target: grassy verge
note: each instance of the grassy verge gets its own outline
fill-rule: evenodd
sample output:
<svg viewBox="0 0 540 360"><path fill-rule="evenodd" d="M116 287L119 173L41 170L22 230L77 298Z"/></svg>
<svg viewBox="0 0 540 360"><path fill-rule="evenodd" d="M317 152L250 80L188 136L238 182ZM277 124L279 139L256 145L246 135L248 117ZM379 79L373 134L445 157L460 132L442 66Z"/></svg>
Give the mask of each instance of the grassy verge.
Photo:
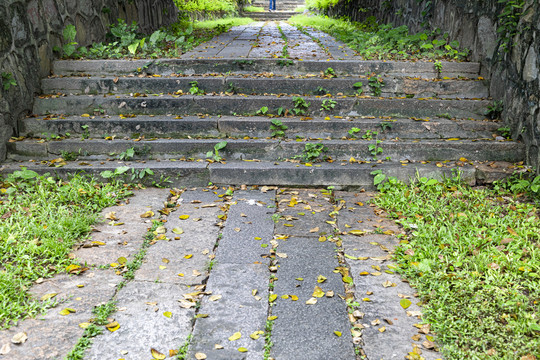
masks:
<svg viewBox="0 0 540 360"><path fill-rule="evenodd" d="M19 320L41 313L47 306L47 302L43 303L31 297L28 292L29 287L38 279L50 277L65 270L74 261L67 258L74 245L91 230L91 225L97 221L99 212L104 208L113 205L129 193L124 187L111 184L103 184L81 176L74 176L70 181L58 181L51 177L41 176L32 171L24 169L0 178L0 328L7 328Z"/></svg>
<svg viewBox="0 0 540 360"><path fill-rule="evenodd" d="M300 28L305 27L312 27L330 34L346 44L366 59L395 60L416 60L420 59L433 60L465 60L468 55L468 50L460 49L459 42L449 40L447 34L442 35L438 32L423 32L416 34L409 34L407 26L394 28L390 25L379 25L373 18L363 23L330 18L322 16L316 16L296 15L289 19L290 23Z"/></svg>
<svg viewBox="0 0 540 360"><path fill-rule="evenodd" d="M245 12L264 12L264 8L263 7L251 6L247 6L243 8L244 13Z"/></svg>
<svg viewBox="0 0 540 360"><path fill-rule="evenodd" d="M405 185L392 178L383 188L375 201L402 225L408 234L402 241L395 254L395 259L399 265L399 270L418 291L423 300L423 320L430 324L447 359L534 359L540 357L540 224L537 208L510 193L486 189L475 189L463 184L457 178L443 182L421 178L417 184Z"/></svg>

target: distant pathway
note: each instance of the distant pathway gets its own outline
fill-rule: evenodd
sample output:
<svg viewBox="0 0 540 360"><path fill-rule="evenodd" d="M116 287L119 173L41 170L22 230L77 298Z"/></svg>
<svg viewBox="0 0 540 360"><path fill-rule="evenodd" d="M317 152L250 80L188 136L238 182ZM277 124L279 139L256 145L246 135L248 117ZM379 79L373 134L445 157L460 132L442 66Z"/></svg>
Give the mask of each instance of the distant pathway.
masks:
<svg viewBox="0 0 540 360"><path fill-rule="evenodd" d="M233 27L228 31L209 41L200 45L182 56L183 59L192 59L247 58L253 59L260 58L278 58L285 57L289 59L307 60L352 59L356 58L354 51L325 33L315 30L309 30L304 33L285 22L255 22L247 25ZM284 36L288 42L286 49L289 55L283 53L285 44Z"/></svg>

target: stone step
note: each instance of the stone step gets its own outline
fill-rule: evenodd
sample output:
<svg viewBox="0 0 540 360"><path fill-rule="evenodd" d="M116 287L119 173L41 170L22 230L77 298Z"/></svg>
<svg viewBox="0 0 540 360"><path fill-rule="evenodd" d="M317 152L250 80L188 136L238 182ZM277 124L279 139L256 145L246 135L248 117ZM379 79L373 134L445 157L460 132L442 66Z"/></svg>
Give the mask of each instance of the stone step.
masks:
<svg viewBox="0 0 540 360"><path fill-rule="evenodd" d="M357 94L358 89L354 84L362 83L363 92L367 95L371 94L368 77L354 77L326 78L315 76L308 78L295 78L268 76L241 77L220 75L215 77L201 76L136 77L56 77L42 80L42 90L44 94L54 94L58 93L75 94L148 93L174 93L180 90L187 94L193 81L197 82L199 88L207 92L231 92L243 94L260 95L271 93L276 94L322 95L328 94L352 95ZM481 80L428 80L412 78L386 76L382 78L381 97L389 97L402 96L422 98L430 97L449 98L488 98L488 90Z"/></svg>
<svg viewBox="0 0 540 360"><path fill-rule="evenodd" d="M117 157L131 147L135 150L134 159L205 159L208 152L212 153L215 145L221 141L227 141L226 147L219 151L219 155L228 160L248 160L279 161L283 159L300 159L308 144L323 144L328 150L320 153L320 158L330 158L336 161L354 159L360 161L371 161L378 158L390 161L458 161L465 158L471 161L497 161L518 162L525 157L525 149L523 144L509 141L475 140L380 140L376 146L381 149L380 153L374 154L372 147L376 145L377 139L367 140L320 140L303 141L268 139L228 139L180 139L132 140L117 139L113 140L97 139L89 139L82 141L78 139L69 139L41 142L34 140L26 140L8 143L9 157L16 160L27 159L54 159L68 154L80 160L105 160Z"/></svg>
<svg viewBox="0 0 540 360"><path fill-rule="evenodd" d="M114 96L100 96L82 95L43 97L36 99L33 110L34 114L53 114L76 115L98 113L111 115L118 114L138 114L159 115L175 113L180 115L191 114L218 114L223 115L254 114L263 107L267 107L270 114L277 114L279 108L286 109L294 109L293 97L265 96L227 96L223 94L198 96L188 95L178 96L174 95L126 96L122 95ZM485 100L462 100L387 98L363 98L349 97L347 98L335 98L334 108L330 110L332 115L351 116L371 116L414 117L432 117L441 115L458 118L483 119L489 102ZM318 97L304 97L305 102L310 104L304 115L317 116L325 116L328 112L320 107L326 99Z"/></svg>
<svg viewBox="0 0 540 360"><path fill-rule="evenodd" d="M299 14L293 11L276 11L274 12L248 12L242 13L243 16L252 18L252 19L260 21L287 21L290 17ZM282 10L288 10L287 8Z"/></svg>
<svg viewBox="0 0 540 360"><path fill-rule="evenodd" d="M173 116L149 116L143 115L125 118L114 116L96 116L88 117L72 116L64 118L28 118L20 121L20 136L47 138L52 135L62 135L69 133L71 137L87 137L100 138L105 134L131 138L141 136L147 138L160 138L169 137L173 138L202 137L234 137L241 138L270 137L272 133L270 129L272 118L260 116L249 117L213 116L201 118L194 116L179 117ZM284 131L284 138L334 138L350 137L348 131L355 127L362 130L355 135L360 138L368 131L377 131L380 138L421 139L440 139L459 138L463 139L490 138L497 133L500 123L488 121L452 120L444 118L431 118L426 121L398 118L338 118L332 117L316 117L310 120L300 117L283 117L275 118L288 128Z"/></svg>
<svg viewBox="0 0 540 360"><path fill-rule="evenodd" d="M389 176L393 176L404 181L410 181L418 176L433 178L452 177L459 171L463 180L470 185L479 185L492 182L511 175L515 168L512 164L492 162L484 164L478 163L468 164L451 162L442 164L429 163L425 164L414 163L404 164L389 162L364 164L344 162L315 164L311 166L286 162L257 162L235 161L220 163L173 161L159 161L129 162L111 161L97 162L70 162L60 167L55 167L48 163L31 162L3 164L2 170L8 172L16 171L22 166L42 174L47 173L67 178L72 173L84 173L98 177L104 171L112 171L123 166L128 166L129 170L125 174L117 176L128 181L132 178L142 183L181 187L204 186L211 182L217 185L245 185L312 186L335 186L343 188L356 188L374 189L372 172L378 170ZM141 171L151 169L153 174L140 177Z"/></svg>
<svg viewBox="0 0 540 360"><path fill-rule="evenodd" d="M258 73L271 72L277 75L300 75L308 73L318 74L332 67L337 75L363 75L374 72L375 74L408 77L434 78L443 77L455 78L459 77L470 78L478 78L480 69L479 63L457 62L442 62L442 72L438 74L432 62L420 61L416 62L394 61L331 60L327 61L308 60L266 59L179 59L105 60L58 60L53 63L53 73L58 76L84 75L89 76L111 76L132 75L141 73L166 75L175 74L236 73Z"/></svg>

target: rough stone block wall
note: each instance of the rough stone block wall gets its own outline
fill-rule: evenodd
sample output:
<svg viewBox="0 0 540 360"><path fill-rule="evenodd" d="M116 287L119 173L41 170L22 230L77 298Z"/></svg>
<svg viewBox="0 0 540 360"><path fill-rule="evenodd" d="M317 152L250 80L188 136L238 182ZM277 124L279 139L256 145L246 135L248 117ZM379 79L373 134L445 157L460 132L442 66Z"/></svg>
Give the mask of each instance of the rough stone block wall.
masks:
<svg viewBox="0 0 540 360"><path fill-rule="evenodd" d="M373 16L385 23L391 23L397 26L407 24L412 31L438 28L445 32L449 33L450 37L471 50L471 60L482 63L482 75L490 81L491 96L495 99L504 101L503 119L512 129L514 139L523 141L527 146L527 162L538 170L540 166L540 80L539 76L540 60L540 2L536 0L525 0L523 11L517 29L517 33L512 41L513 46L509 52L502 51L499 46L501 41L497 29L500 25L500 15L504 5L497 0L435 0L429 1L407 0L359 0L355 1L343 0L327 12L332 16L348 16L353 20L361 21L369 16ZM362 7L368 11L361 11Z"/></svg>
<svg viewBox="0 0 540 360"><path fill-rule="evenodd" d="M0 0L0 73L10 73L18 84L6 90L0 85L0 162L6 158L6 142L12 136L17 134L17 121L31 113L34 96L40 93L40 79L50 74L53 57L53 47L62 45L62 31L67 24L75 24L77 31L77 42L82 46L97 42L103 41L110 24L114 24L119 17L129 22L137 21L142 32L149 33L165 25L169 25L177 19L177 10L172 0Z"/></svg>

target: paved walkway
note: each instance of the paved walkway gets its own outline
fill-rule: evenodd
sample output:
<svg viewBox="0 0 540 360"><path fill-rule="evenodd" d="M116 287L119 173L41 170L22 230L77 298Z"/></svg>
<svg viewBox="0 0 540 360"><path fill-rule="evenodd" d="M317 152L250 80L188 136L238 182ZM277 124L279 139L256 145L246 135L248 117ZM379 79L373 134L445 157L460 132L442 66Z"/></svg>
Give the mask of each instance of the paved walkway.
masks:
<svg viewBox="0 0 540 360"><path fill-rule="evenodd" d="M263 359L266 348L273 359L360 359L363 353L370 359L401 359L417 345L425 359L437 359L439 354L422 348L430 329L419 328L421 309L415 305L415 292L395 274L390 256L397 241L394 235L401 231L370 203L371 193L336 192L333 198L325 190L265 189L236 190L231 197L224 195L225 189L209 188L177 192L164 189L141 190L122 204L103 211L104 223L98 225L91 238L83 242L73 255L91 268L78 275L61 275L34 286L30 291L38 298L55 292L57 304L43 316L23 321L17 326L0 333L0 344L7 344L16 333L26 332L28 339L24 344L12 345L6 359L61 359L73 348L83 333L82 326L96 318L91 309L112 299L117 310L110 315L109 323L117 322L120 327L93 338L93 344L85 353L85 359L151 359L151 348L168 356L189 342L188 359L200 358L217 359ZM152 235L145 251L143 240L152 221L162 222ZM406 310L399 305L402 298L410 298L414 304ZM68 315L60 315L65 308L76 310ZM126 276L135 266L140 266L132 276ZM241 333L236 341L232 335Z"/></svg>
<svg viewBox="0 0 540 360"><path fill-rule="evenodd" d="M285 22L255 22L247 25L234 27L229 31L220 35L208 42L202 44L181 57L185 59L248 58L252 59L261 58L281 58L309 60L333 60L353 59L357 58L354 51L325 33L312 29L302 32ZM284 53L284 45L288 53Z"/></svg>

